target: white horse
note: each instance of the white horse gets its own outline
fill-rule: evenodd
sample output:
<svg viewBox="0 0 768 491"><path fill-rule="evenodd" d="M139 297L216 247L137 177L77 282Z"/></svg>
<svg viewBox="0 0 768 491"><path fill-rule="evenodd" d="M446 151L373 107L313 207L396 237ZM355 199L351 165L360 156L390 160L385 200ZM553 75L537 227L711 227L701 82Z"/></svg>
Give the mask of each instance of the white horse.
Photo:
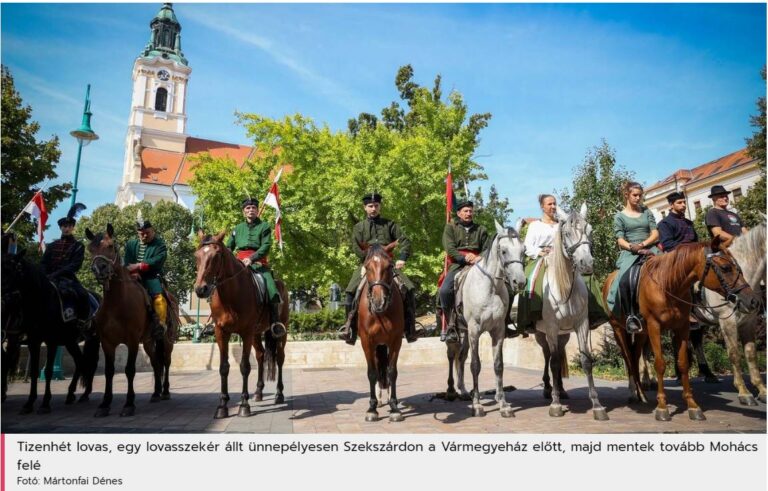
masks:
<svg viewBox="0 0 768 491"><path fill-rule="evenodd" d="M479 352L479 338L482 333L487 332L491 335L496 381L496 391L495 398L498 403L502 417L514 416L512 409L506 400L503 388L503 345L505 337L506 319L509 303L509 294L506 283L516 292L525 287L525 278L523 261L525 248L517 231L523 221L519 220L514 228L506 229L496 222L496 234L489 248L482 255L481 259L470 268L461 289L463 308L463 317L467 327L467 333L463 340L464 344L468 342L471 353L471 361L470 368L473 376L472 409L473 416L484 416L484 410L480 402L480 393L478 385L478 378L481 368ZM463 387L463 373L460 372L460 387Z"/></svg>
<svg viewBox="0 0 768 491"><path fill-rule="evenodd" d="M587 207L585 202L578 213L574 211L567 215L558 207L557 212L559 226L555 236L552 252L544 258L547 268L543 283L543 303L542 320L536 322L536 339L542 348L545 358L544 382L545 386L545 397L551 396L552 400L549 411L550 416L557 417L563 416L564 412L560 402L561 395L567 398L562 382L562 363L567 363L565 356L565 345L573 331L577 333L581 363L589 384L589 396L593 406L594 420L609 420L607 412L598 399L592 372L593 359L589 347L590 334L588 318L588 290L580 275L593 273L593 259L590 249L592 228L586 221ZM551 368L554 386L550 386L547 365Z"/></svg>
<svg viewBox="0 0 768 491"><path fill-rule="evenodd" d="M734 377L734 385L738 391L738 397L741 404L752 406L758 405L755 398L747 388L743 378L741 366L742 356L740 348L743 348L749 371L751 382L758 391L758 398L761 402L766 403L766 386L763 382L757 362L755 342L759 322L766 322L762 316L764 310L747 314L742 311L737 304L715 292L705 289L704 307L698 306L695 309L696 316L706 324L715 326L719 323L725 342ZM755 292L760 291L760 283L766 279L766 223L761 223L747 233L735 238L728 250L733 256L742 270L745 280Z"/></svg>

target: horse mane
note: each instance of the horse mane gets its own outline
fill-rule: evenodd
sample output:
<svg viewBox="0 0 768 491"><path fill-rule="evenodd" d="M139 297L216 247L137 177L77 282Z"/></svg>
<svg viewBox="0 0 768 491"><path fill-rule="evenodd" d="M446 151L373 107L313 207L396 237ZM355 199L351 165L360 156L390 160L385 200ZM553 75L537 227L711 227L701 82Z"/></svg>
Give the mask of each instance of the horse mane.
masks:
<svg viewBox="0 0 768 491"><path fill-rule="evenodd" d="M765 256L766 252L766 224L762 223L757 226L752 228L745 234L739 236L734 239L730 247L728 248L730 252L740 258L749 259L757 259Z"/></svg>
<svg viewBox="0 0 768 491"><path fill-rule="evenodd" d="M700 254L706 245L703 243L689 243L678 245L671 252L649 258L645 264L644 272L649 275L658 286L665 291L669 291L673 286L681 283L690 273L690 261L696 256Z"/></svg>
<svg viewBox="0 0 768 491"><path fill-rule="evenodd" d="M374 257L378 256L379 257L384 257L388 260L391 260L390 256L382 245L377 243L375 244L371 244L368 249L366 255L365 262L367 262Z"/></svg>
<svg viewBox="0 0 768 491"><path fill-rule="evenodd" d="M563 251L564 247L563 240L563 231L565 224L572 224L573 214L570 214L568 220L560 224L555 234L552 253L546 257L547 264L552 275L557 289L559 298L565 299L570 291L573 278L569 261Z"/></svg>
<svg viewBox="0 0 768 491"><path fill-rule="evenodd" d="M498 238L498 234L494 234L491 238L490 240L490 244L491 244L486 250L481 252L480 257L483 261L487 263L488 259L489 260L492 249Z"/></svg>

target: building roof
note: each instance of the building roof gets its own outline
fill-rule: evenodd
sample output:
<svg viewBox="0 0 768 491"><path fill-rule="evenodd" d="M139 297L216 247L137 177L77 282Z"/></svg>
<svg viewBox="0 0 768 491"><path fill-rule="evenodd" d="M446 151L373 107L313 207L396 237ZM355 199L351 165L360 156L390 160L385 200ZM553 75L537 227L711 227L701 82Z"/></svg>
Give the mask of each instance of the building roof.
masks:
<svg viewBox="0 0 768 491"><path fill-rule="evenodd" d="M754 162L755 160L746 153L747 149L745 148L714 160L689 170L685 169L681 169L664 179L659 181L648 187L649 190L666 185L676 179L687 187L694 183L716 175Z"/></svg>
<svg viewBox="0 0 768 491"><path fill-rule="evenodd" d="M237 166L242 168L245 163L255 152L254 147L227 143L191 137L187 137L185 144L185 152L175 152L151 148L144 148L141 153L141 183L156 184L169 186L174 183L187 185L192 176L191 166L197 161L194 157L206 152L215 158L228 158L234 160Z"/></svg>

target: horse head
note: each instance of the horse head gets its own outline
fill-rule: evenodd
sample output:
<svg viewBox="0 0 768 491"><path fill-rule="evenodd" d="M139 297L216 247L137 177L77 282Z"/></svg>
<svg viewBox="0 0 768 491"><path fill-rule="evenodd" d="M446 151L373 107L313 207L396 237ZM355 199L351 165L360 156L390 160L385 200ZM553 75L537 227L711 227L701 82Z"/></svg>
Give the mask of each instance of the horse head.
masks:
<svg viewBox="0 0 768 491"><path fill-rule="evenodd" d="M395 241L385 246L377 244L359 244L362 250L367 252L366 258L364 262L365 275L368 285L368 307L372 314L380 314L386 311L391 303L393 282L394 282L394 262L391 255L398 242Z"/></svg>
<svg viewBox="0 0 768 491"><path fill-rule="evenodd" d="M504 227L496 221L495 225L498 238L494 241L497 245L497 254L507 280L514 290L518 291L525 287L526 279L524 269L524 259L525 247L520 238L518 231L522 225L522 218L517 222L516 227L508 228Z"/></svg>
<svg viewBox="0 0 768 491"><path fill-rule="evenodd" d="M198 231L199 246L195 253L196 269L195 292L199 298L209 298L215 289L217 280L222 276L222 270L224 259L224 254L228 251L222 241L227 232L223 231L213 236L205 234L202 230Z"/></svg>
<svg viewBox="0 0 768 491"><path fill-rule="evenodd" d="M719 293L729 302L744 313L750 313L756 311L761 305L760 299L754 292L744 277L742 270L734 257L722 243L719 236L716 236L705 250L705 262L700 282L703 286Z"/></svg>
<svg viewBox="0 0 768 491"><path fill-rule="evenodd" d="M88 227L85 232L86 238L90 241L87 248L92 257L91 270L97 280L106 288L110 280L115 274L116 270L120 263L119 252L118 246L114 238L114 230L112 224L108 222L105 233L94 234Z"/></svg>
<svg viewBox="0 0 768 491"><path fill-rule="evenodd" d="M562 252L572 263L577 273L582 274L592 274L593 270L594 260L591 251L591 241L592 227L587 221L587 206L585 202L578 212L572 211L568 214L558 207L556 212L559 223L560 248ZM559 247L556 242L555 247Z"/></svg>

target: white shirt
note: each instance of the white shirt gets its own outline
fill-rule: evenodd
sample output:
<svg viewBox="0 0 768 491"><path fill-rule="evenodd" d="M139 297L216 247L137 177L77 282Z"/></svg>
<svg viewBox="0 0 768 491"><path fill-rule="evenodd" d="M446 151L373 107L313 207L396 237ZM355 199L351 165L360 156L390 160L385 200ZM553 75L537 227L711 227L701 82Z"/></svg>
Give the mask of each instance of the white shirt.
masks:
<svg viewBox="0 0 768 491"><path fill-rule="evenodd" d="M537 258L543 247L552 247L554 242L554 238L559 224L557 222L553 224L547 224L540 220L529 224L524 243L526 255L533 259Z"/></svg>

